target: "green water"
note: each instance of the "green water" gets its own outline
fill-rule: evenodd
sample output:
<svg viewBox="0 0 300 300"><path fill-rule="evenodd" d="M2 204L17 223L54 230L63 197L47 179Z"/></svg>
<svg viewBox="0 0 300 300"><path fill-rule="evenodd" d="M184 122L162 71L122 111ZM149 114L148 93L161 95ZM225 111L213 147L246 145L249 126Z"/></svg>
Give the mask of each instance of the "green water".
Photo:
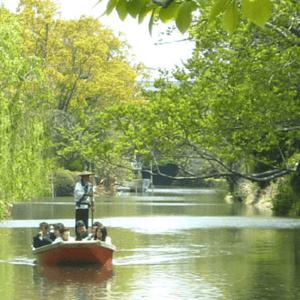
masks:
<svg viewBox="0 0 300 300"><path fill-rule="evenodd" d="M97 198L95 219L107 225L111 237L118 250L114 256L114 265L112 273L93 267L74 267L44 268L36 264L30 248L31 240L40 221L61 222L72 228L74 210L72 198L46 199L14 206L11 219L0 223L0 299L24 300L47 299L63 300L81 299L217 299L300 299L300 219L284 218L276 218L239 205L226 204L223 200L225 194L213 190L175 189L160 188L143 195L125 194Z"/></svg>

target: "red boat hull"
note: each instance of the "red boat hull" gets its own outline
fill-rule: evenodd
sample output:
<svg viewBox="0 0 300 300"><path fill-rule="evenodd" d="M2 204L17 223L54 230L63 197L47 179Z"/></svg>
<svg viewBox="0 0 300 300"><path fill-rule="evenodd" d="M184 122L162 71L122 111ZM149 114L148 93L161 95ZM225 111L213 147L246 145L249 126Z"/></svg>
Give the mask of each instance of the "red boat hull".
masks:
<svg viewBox="0 0 300 300"><path fill-rule="evenodd" d="M56 243L34 249L33 252L38 258L40 264L49 266L64 265L96 264L99 264L106 267L108 269L112 269L112 263L113 253L116 249L115 246L99 241L78 241L76 242L66 242Z"/></svg>

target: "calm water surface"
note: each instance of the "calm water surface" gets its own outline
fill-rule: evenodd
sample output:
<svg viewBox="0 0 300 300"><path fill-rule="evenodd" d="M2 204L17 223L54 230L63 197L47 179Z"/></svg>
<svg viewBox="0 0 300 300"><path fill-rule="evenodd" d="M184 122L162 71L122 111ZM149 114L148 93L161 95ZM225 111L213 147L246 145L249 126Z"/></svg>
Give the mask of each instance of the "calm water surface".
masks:
<svg viewBox="0 0 300 300"><path fill-rule="evenodd" d="M276 218L239 205L228 204L224 202L224 193L205 189L174 189L161 188L142 195L130 194L122 194L112 197L104 196L97 198L95 218L105 224L118 250L115 254L113 272L108 272L97 267L75 267L43 268L36 264L30 248L32 236L36 233L39 222L46 220L50 223L59 221L68 226L73 226L74 207L72 198L45 199L14 206L11 219L0 223L0 299L26 300L45 299L65 300L76 299L80 300L91 299L222 299L300 299L300 219L284 218Z"/></svg>

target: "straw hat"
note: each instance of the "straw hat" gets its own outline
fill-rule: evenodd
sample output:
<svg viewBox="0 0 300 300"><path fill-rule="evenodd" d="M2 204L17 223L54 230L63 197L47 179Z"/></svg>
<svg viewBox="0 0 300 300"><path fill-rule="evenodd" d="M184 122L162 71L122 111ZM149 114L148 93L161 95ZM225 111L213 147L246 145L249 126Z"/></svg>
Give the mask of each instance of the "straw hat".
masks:
<svg viewBox="0 0 300 300"><path fill-rule="evenodd" d="M95 175L95 174L89 171L84 171L78 174L80 176L86 176Z"/></svg>

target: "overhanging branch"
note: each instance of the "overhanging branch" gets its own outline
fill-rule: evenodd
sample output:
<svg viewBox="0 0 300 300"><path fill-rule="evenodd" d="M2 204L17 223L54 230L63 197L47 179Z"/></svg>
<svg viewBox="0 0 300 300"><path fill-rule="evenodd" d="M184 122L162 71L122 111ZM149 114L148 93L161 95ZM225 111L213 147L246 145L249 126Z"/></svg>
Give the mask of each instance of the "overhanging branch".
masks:
<svg viewBox="0 0 300 300"><path fill-rule="evenodd" d="M297 165L293 168L274 168L274 169L259 173L253 173L249 174L238 171L227 165L221 160L217 157L212 154L205 151L199 149L194 145L190 144L190 146L193 146L193 149L202 159L215 162L219 166L219 170L215 171L211 173L200 175L191 175L193 173L184 171L184 172L189 173L189 176L172 176L165 173L160 170L159 164L156 157L152 151L152 157L157 171L154 172L150 170L143 170L143 171L153 175L158 175L166 177L175 180L192 180L214 178L230 178L234 176L237 177L246 179L255 182L268 182L284 176L291 173L296 171Z"/></svg>

